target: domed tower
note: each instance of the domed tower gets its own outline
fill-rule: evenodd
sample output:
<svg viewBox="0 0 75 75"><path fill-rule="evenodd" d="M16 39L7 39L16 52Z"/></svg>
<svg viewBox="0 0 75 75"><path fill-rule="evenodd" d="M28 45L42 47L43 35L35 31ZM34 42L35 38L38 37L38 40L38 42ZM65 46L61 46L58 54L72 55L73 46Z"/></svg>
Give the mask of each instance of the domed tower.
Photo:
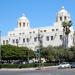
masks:
<svg viewBox="0 0 75 75"><path fill-rule="evenodd" d="M18 23L18 28L25 28L25 29L30 27L29 22L29 20L24 16L26 15L22 14L22 17L19 18Z"/></svg>
<svg viewBox="0 0 75 75"><path fill-rule="evenodd" d="M67 10L66 11L63 5L61 9L57 14L56 21L56 22L61 23L66 20L69 21L71 20L70 14L69 14Z"/></svg>

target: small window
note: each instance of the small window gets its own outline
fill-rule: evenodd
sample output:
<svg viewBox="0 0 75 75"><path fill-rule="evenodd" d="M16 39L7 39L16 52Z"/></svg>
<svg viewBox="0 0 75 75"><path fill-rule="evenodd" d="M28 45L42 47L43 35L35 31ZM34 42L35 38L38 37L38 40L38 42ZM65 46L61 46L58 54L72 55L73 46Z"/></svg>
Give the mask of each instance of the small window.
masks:
<svg viewBox="0 0 75 75"><path fill-rule="evenodd" d="M21 38L22 37L19 37L19 41Z"/></svg>
<svg viewBox="0 0 75 75"><path fill-rule="evenodd" d="M6 44L8 44L8 40L6 40Z"/></svg>
<svg viewBox="0 0 75 75"><path fill-rule="evenodd" d="M46 40L49 41L49 36L48 37L47 35Z"/></svg>
<svg viewBox="0 0 75 75"><path fill-rule="evenodd" d="M16 40L16 44L20 43L19 42L17 38Z"/></svg>
<svg viewBox="0 0 75 75"><path fill-rule="evenodd" d="M23 27L25 27L25 23L23 23Z"/></svg>
<svg viewBox="0 0 75 75"><path fill-rule="evenodd" d="M3 40L3 45L5 45L5 40Z"/></svg>
<svg viewBox="0 0 75 75"><path fill-rule="evenodd" d="M23 31L23 36L25 34Z"/></svg>
<svg viewBox="0 0 75 75"><path fill-rule="evenodd" d="M25 38L23 38L23 43L25 43Z"/></svg>
<svg viewBox="0 0 75 75"><path fill-rule="evenodd" d="M60 17L60 21L62 21L62 17Z"/></svg>
<svg viewBox="0 0 75 75"><path fill-rule="evenodd" d="M55 30L58 31L58 29Z"/></svg>
<svg viewBox="0 0 75 75"><path fill-rule="evenodd" d="M35 33L35 31L32 32Z"/></svg>
<svg viewBox="0 0 75 75"><path fill-rule="evenodd" d="M39 32L44 32L42 30Z"/></svg>
<svg viewBox="0 0 75 75"><path fill-rule="evenodd" d="M43 31L46 32L46 30Z"/></svg>
<svg viewBox="0 0 75 75"><path fill-rule="evenodd" d="M37 37L34 37L34 42L38 41L37 40Z"/></svg>
<svg viewBox="0 0 75 75"><path fill-rule="evenodd" d="M51 30L54 31L54 29Z"/></svg>
<svg viewBox="0 0 75 75"><path fill-rule="evenodd" d="M19 23L20 28L21 27L21 23Z"/></svg>
<svg viewBox="0 0 75 75"><path fill-rule="evenodd" d="M28 25L30 23L27 23L27 27Z"/></svg>
<svg viewBox="0 0 75 75"><path fill-rule="evenodd" d="M51 40L53 40L53 36L51 36Z"/></svg>
<svg viewBox="0 0 75 75"><path fill-rule="evenodd" d="M12 42L15 43L15 40L13 38Z"/></svg>
<svg viewBox="0 0 75 75"><path fill-rule="evenodd" d="M64 20L68 19L66 18L68 17L64 16Z"/></svg>
<svg viewBox="0 0 75 75"><path fill-rule="evenodd" d="M9 40L10 42L10 37Z"/></svg>
<svg viewBox="0 0 75 75"><path fill-rule="evenodd" d="M29 42L29 38L27 38L27 42Z"/></svg>
<svg viewBox="0 0 75 75"><path fill-rule="evenodd" d="M62 39L62 35L60 35L60 39Z"/></svg>
<svg viewBox="0 0 75 75"><path fill-rule="evenodd" d="M28 32L31 34L33 32Z"/></svg>
<svg viewBox="0 0 75 75"><path fill-rule="evenodd" d="M18 34L21 35L21 33Z"/></svg>

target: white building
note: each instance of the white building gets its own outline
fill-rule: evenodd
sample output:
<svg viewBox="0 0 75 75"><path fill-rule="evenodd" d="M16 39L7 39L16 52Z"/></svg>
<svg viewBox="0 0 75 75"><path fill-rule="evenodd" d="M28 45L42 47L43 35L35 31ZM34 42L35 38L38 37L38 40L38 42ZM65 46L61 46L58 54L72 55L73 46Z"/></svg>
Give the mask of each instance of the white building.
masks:
<svg viewBox="0 0 75 75"><path fill-rule="evenodd" d="M25 46L34 50L35 50L35 49L38 45L39 41L38 43L38 33L41 35L42 43L43 46L46 47L50 45L53 46L61 46L63 43L62 36L63 38L63 31L62 22L66 20L71 20L70 14L69 14L67 10L66 11L64 7L62 7L60 11L57 13L56 18L56 23L55 21L53 25L48 27L34 28L30 28L30 24L28 19L23 15L21 15L23 16L19 18L18 23L18 27L13 30L14 31L10 31L9 30L8 35L7 37L2 37L1 44L2 42L2 45L10 44L13 45L24 46L25 48ZM70 27L71 31L69 35L69 38L68 42L69 40L68 47L74 46L73 45L73 34L74 32L73 27Z"/></svg>

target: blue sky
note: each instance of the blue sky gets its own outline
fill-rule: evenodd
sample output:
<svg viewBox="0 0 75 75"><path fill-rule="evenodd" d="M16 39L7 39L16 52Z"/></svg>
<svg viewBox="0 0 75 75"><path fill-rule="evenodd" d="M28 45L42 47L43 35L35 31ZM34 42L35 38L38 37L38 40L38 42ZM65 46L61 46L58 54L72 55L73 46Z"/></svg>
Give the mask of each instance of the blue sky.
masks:
<svg viewBox="0 0 75 75"><path fill-rule="evenodd" d="M74 12L75 8L75 0L0 0L0 29L2 33L2 37L3 36L7 35L8 31L10 31L14 29L16 26L17 28L17 20L20 19L18 18L22 16L22 13L25 13L26 17L28 18L30 22L30 26L33 28L40 27L48 26L52 25L55 21L57 12L61 9L62 6L64 6L66 10L68 10L70 12L73 23L74 28L75 28L74 23L75 25L75 10Z"/></svg>

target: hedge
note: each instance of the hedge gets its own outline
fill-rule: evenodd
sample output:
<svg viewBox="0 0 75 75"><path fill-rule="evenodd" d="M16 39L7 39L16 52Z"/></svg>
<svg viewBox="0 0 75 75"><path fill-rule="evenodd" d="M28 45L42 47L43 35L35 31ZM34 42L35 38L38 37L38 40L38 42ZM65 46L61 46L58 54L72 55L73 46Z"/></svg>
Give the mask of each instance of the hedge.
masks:
<svg viewBox="0 0 75 75"><path fill-rule="evenodd" d="M56 64L46 63L41 64L43 63L38 64L40 63L33 63L31 64L0 64L0 68L28 68L35 67L39 67L39 65L43 67L44 66L52 66Z"/></svg>

